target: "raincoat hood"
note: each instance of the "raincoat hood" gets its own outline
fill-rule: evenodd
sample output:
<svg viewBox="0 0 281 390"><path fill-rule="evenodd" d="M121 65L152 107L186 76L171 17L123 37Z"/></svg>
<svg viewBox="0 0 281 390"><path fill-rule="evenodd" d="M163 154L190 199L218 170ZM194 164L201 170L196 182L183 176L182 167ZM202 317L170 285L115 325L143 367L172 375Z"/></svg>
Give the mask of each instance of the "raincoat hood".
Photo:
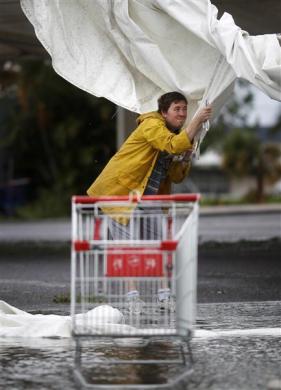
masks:
<svg viewBox="0 0 281 390"><path fill-rule="evenodd" d="M152 111L154 112L150 112L143 114L142 114L138 117L136 121L138 126L139 125L145 120L148 119L157 119L163 121L163 124L165 121L162 115L156 111Z"/></svg>

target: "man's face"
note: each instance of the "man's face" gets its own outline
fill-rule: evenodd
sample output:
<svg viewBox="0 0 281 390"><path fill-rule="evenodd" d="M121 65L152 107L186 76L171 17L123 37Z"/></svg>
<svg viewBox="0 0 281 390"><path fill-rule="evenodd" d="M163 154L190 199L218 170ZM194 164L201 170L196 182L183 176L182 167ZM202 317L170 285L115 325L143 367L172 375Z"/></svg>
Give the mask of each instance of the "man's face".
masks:
<svg viewBox="0 0 281 390"><path fill-rule="evenodd" d="M185 122L187 115L187 105L185 101L172 102L167 112L162 112L162 115L164 118L168 127L174 129L178 129L182 128L182 127Z"/></svg>

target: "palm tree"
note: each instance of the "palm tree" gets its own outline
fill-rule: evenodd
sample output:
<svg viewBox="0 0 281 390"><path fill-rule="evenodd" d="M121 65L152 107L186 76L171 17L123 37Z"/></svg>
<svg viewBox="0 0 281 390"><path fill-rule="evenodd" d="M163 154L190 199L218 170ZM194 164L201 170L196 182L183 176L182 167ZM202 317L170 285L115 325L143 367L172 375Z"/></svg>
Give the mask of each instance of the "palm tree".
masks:
<svg viewBox="0 0 281 390"><path fill-rule="evenodd" d="M244 177L249 175L255 177L256 181L255 200L261 203L264 199L264 188L266 182L274 182L280 178L281 174L281 160L280 162L281 152L279 144L267 143L263 144L254 133L253 130L240 128L232 131L226 137L223 148L224 157L223 162L223 166L228 173L233 176Z"/></svg>

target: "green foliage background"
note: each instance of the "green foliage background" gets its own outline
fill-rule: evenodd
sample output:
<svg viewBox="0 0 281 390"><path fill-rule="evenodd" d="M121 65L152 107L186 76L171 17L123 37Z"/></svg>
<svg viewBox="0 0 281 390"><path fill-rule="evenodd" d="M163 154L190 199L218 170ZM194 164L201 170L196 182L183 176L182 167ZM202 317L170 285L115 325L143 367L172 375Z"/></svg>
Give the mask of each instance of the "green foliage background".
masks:
<svg viewBox="0 0 281 390"><path fill-rule="evenodd" d="M17 178L26 177L30 178L28 204L16 211L17 215L27 218L54 216L63 216L69 214L70 208L70 199L73 194L85 194L86 190L115 151L116 138L115 121L114 115L116 108L112 103L104 99L92 96L71 85L54 72L50 63L29 60L20 63L20 71L5 70L1 72L0 79L5 88L0 99L3 113L0 120L0 153L6 153L8 163L6 169L6 181Z"/></svg>

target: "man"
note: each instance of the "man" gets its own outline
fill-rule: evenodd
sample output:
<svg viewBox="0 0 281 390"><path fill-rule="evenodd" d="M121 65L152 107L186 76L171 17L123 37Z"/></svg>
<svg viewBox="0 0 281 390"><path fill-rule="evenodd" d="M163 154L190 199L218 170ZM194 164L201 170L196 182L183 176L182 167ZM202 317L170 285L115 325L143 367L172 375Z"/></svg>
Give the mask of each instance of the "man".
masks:
<svg viewBox="0 0 281 390"><path fill-rule="evenodd" d="M111 159L98 177L87 191L88 196L117 195L128 195L132 190L137 191L141 194L170 194L171 182L180 183L188 172L190 165L189 161L172 162L172 156L192 151L192 141L204 122L211 117L211 105L201 109L186 128L182 129L187 117L187 100L181 93L175 92L163 94L158 100L158 112L152 112L140 115L137 120L138 127L134 130L118 151Z"/></svg>
<svg viewBox="0 0 281 390"><path fill-rule="evenodd" d="M181 93L175 92L163 94L158 100L158 112L152 112L140 115L137 120L138 126L123 144L120 149L111 159L99 176L86 192L91 196L114 195L127 195L132 191L136 191L141 195L169 194L171 190L171 182L178 183L182 181L188 173L190 166L189 158L192 151L192 143L195 136L200 129L202 124L211 117L211 105L201 109L186 128L182 129L187 117L187 100ZM102 211L109 215L108 219L110 232L113 239L152 239L163 238L162 224L157 226L155 220L147 215L148 211L138 210L138 214L130 209L126 210L129 217L116 216L116 210L106 206ZM130 311L137 313L141 312L143 303L139 298L139 293L131 281L127 298ZM169 287L158 289L158 299L160 306L166 308L173 304ZM174 156L184 153L185 157L182 161L173 161ZM132 215L136 215L136 224ZM124 212L124 208L118 211ZM142 222L142 229L139 227Z"/></svg>

